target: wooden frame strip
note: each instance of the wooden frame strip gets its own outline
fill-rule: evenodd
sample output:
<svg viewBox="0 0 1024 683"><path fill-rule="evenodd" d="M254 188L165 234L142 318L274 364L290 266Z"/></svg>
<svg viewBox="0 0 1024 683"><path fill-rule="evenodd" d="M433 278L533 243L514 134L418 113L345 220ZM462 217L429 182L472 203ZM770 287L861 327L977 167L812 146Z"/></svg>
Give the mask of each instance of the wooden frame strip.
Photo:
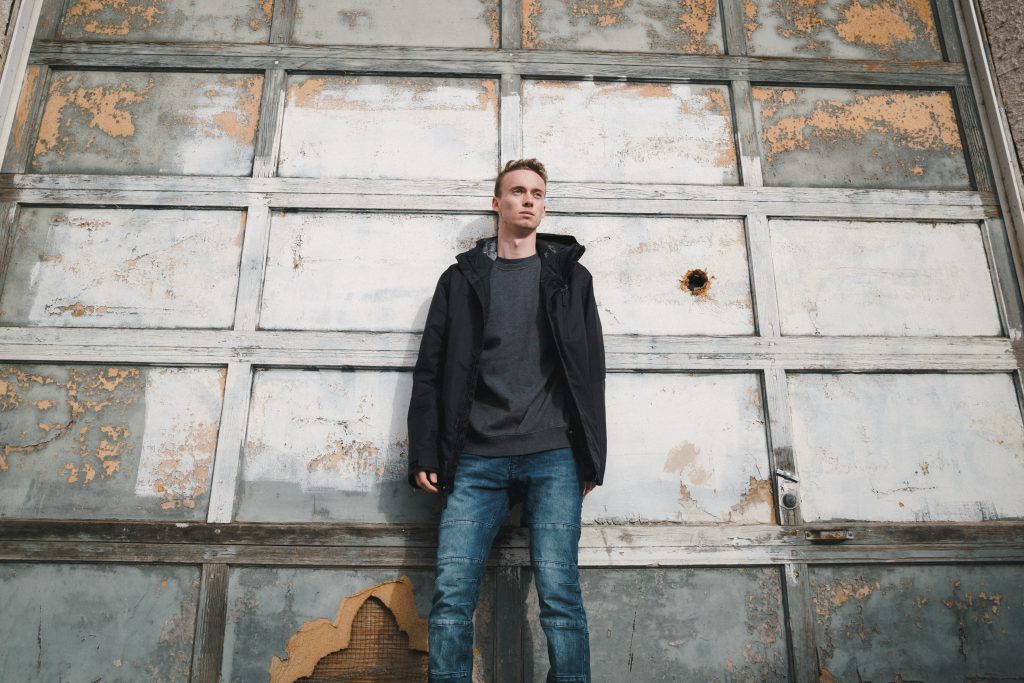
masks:
<svg viewBox="0 0 1024 683"><path fill-rule="evenodd" d="M722 25L727 55L746 55L748 50L744 22L743 0L719 0L719 6L722 13Z"/></svg>
<svg viewBox="0 0 1024 683"><path fill-rule="evenodd" d="M42 7L43 0L20 0L17 13L12 19L13 25L2 72L0 72L0 125L0 155L5 153L15 120L20 99L17 95L21 92L32 45L32 37L35 33ZM3 157L0 156L0 166L3 166Z"/></svg>
<svg viewBox="0 0 1024 683"><path fill-rule="evenodd" d="M203 563L195 635L193 641L193 653L190 679L191 683L216 683L219 679L223 654L227 613L227 597L229 573L229 565L216 563Z"/></svg>
<svg viewBox="0 0 1024 683"><path fill-rule="evenodd" d="M269 42L272 44L287 44L291 39L295 18L296 0L273 0L273 10Z"/></svg>
<svg viewBox="0 0 1024 683"><path fill-rule="evenodd" d="M1021 340L1024 335L1024 322L1022 316L1024 305L1013 265L1013 257L1004 221L997 219L989 219L982 222L980 227L992 278L997 305L1005 334L1012 340Z"/></svg>
<svg viewBox="0 0 1024 683"><path fill-rule="evenodd" d="M222 412L211 483L211 492L207 518L208 523L227 523L232 521L238 481L240 474L242 451L247 425L252 383L252 367L250 363L228 362Z"/></svg>
<svg viewBox="0 0 1024 683"><path fill-rule="evenodd" d="M273 177L276 173L281 143L283 116L287 75L283 69L270 69L265 71L254 152L252 176L256 178Z"/></svg>
<svg viewBox="0 0 1024 683"><path fill-rule="evenodd" d="M519 76L512 74L501 75L500 84L499 123L500 133L500 164L502 168L508 160L523 158L522 106L522 80Z"/></svg>
<svg viewBox="0 0 1024 683"><path fill-rule="evenodd" d="M804 563L791 563L783 566L783 608L787 625L787 647L789 651L790 678L797 683L819 683L820 677L817 660L812 599L808 585L808 565Z"/></svg>
<svg viewBox="0 0 1024 683"><path fill-rule="evenodd" d="M234 322L234 331L255 331L257 327L259 311L265 274L272 213L265 204L256 204L250 206L246 212L245 228L236 298Z"/></svg>

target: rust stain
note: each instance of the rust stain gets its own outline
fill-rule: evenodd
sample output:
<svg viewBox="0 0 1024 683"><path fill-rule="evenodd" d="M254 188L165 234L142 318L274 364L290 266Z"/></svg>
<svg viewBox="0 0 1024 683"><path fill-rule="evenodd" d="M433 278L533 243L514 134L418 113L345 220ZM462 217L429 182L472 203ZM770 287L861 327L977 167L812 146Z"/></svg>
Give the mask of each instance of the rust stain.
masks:
<svg viewBox="0 0 1024 683"><path fill-rule="evenodd" d="M229 89L238 92L233 108L214 115L211 119L221 133L235 140L242 145L250 145L254 142L259 115L259 108L262 94L263 76L254 76L249 78L241 79L223 84Z"/></svg>
<svg viewBox="0 0 1024 683"><path fill-rule="evenodd" d="M274 0L259 0L260 9L261 9L264 15L266 21L269 22L272 20L273 12L273 8Z"/></svg>
<svg viewBox="0 0 1024 683"><path fill-rule="evenodd" d="M96 128L113 138L134 136L135 129L131 112L123 107L143 102L156 81L151 77L145 87L135 92L124 82L110 88L102 86L87 88L80 86L72 90L67 89L74 79L72 74L55 81L51 86L34 151L34 158L53 151L63 157L72 138L70 134L62 134L62 129L65 125L64 111L69 104L90 116L89 128Z"/></svg>
<svg viewBox="0 0 1024 683"><path fill-rule="evenodd" d="M409 640L409 649L425 653L428 647L427 622L419 614L415 604L412 583L408 577L403 576L396 580L382 583L345 598L339 607L333 623L323 619L307 621L290 637L286 647L287 659L272 657L270 668L270 683L290 683L311 675L322 658L349 647L355 635L352 628L353 620L361 607L372 598L380 601L394 616L399 629L407 635Z"/></svg>
<svg viewBox="0 0 1024 683"><path fill-rule="evenodd" d="M739 523L746 522L755 522L776 523L777 519L770 481L750 476L747 490L736 504L731 507L726 521Z"/></svg>
<svg viewBox="0 0 1024 683"><path fill-rule="evenodd" d="M717 45L709 42L712 32L712 27L718 8L718 0L680 0L680 12L675 30L685 36L685 40L680 48L680 52L688 54L719 54L719 49Z"/></svg>
<svg viewBox="0 0 1024 683"><path fill-rule="evenodd" d="M143 31L158 23L165 12L164 7L167 0L151 0L147 2L142 0L77 0L66 12L66 25L80 24L83 32L96 35L123 36L133 32Z"/></svg>
<svg viewBox="0 0 1024 683"><path fill-rule="evenodd" d="M290 84L288 90L288 97L289 103L293 106L301 108L311 108L315 107L322 96L324 89L325 83L323 78L307 78L303 82Z"/></svg>
<svg viewBox="0 0 1024 683"><path fill-rule="evenodd" d="M919 470L922 475L928 475L929 473L929 463L927 462L922 462Z"/></svg>
<svg viewBox="0 0 1024 683"><path fill-rule="evenodd" d="M663 472L680 472L686 467L691 466L695 463L700 451L699 447L687 441L685 441L671 448L666 458L663 468Z"/></svg>
<svg viewBox="0 0 1024 683"><path fill-rule="evenodd" d="M196 504L196 498L207 491L210 469L216 446L218 430L218 423L197 422L186 426L187 435L183 443L173 445L165 444L157 449L161 459L155 470L157 477L154 482L154 490L163 495L164 499L160 506L164 510L183 508L194 509Z"/></svg>
<svg viewBox="0 0 1024 683"><path fill-rule="evenodd" d="M745 624L747 633L754 638L745 643L743 649L744 669L735 676L735 680L780 680L785 677L787 666L781 652L772 646L784 639L784 630L780 615L782 604L781 587L777 579L777 574L770 569L741 570L745 574L754 573L756 577L755 586L745 594Z"/></svg>
<svg viewBox="0 0 1024 683"><path fill-rule="evenodd" d="M25 73L24 80L17 107L12 132L12 148L19 151L17 156L21 156L21 151L28 125L28 118L35 96L42 67L36 66L27 66Z"/></svg>
<svg viewBox="0 0 1024 683"><path fill-rule="evenodd" d="M539 0L521 0L522 10L522 27L521 39L522 47L526 49L537 49L541 47L541 44L534 26L534 21L543 11Z"/></svg>
<svg viewBox="0 0 1024 683"><path fill-rule="evenodd" d="M830 671L822 665L819 672L819 683L839 683L832 675Z"/></svg>
<svg viewBox="0 0 1024 683"><path fill-rule="evenodd" d="M718 89L709 87L704 90L704 94L707 99L704 106L705 110L719 116L730 116L730 110L728 102L723 91Z"/></svg>
<svg viewBox="0 0 1024 683"><path fill-rule="evenodd" d="M1003 605L1004 597L998 593L989 593L985 591L979 591L976 595L971 592L960 595L960 581L955 581L953 585L954 589L954 598L941 601L943 605L959 614L961 623L968 619L975 623L981 622L987 624L993 624L1001 614L1001 610L1005 609Z"/></svg>
<svg viewBox="0 0 1024 683"><path fill-rule="evenodd" d="M711 284L715 277L707 273L706 269L691 269L679 278L679 289L693 296L708 299Z"/></svg>
<svg viewBox="0 0 1024 683"><path fill-rule="evenodd" d="M355 29L358 23L359 19L368 17L367 13L363 11L351 10L353 11L340 11L339 14L347 23L350 29Z"/></svg>
<svg viewBox="0 0 1024 683"><path fill-rule="evenodd" d="M69 305L61 305L45 304L44 309L50 316L60 316L69 313L74 317L82 317L88 315L103 315L110 312L109 307L105 306L84 305L79 301Z"/></svg>
<svg viewBox="0 0 1024 683"><path fill-rule="evenodd" d="M932 150L955 154L962 149L956 118L949 95L941 92L897 92L878 95L855 94L851 102L817 99L810 114L785 117L763 127L762 137L766 147L766 160L770 163L778 154L812 148L812 138L831 144L850 144L861 141L870 134L888 137L904 148L922 151ZM762 111L762 122L767 118Z"/></svg>

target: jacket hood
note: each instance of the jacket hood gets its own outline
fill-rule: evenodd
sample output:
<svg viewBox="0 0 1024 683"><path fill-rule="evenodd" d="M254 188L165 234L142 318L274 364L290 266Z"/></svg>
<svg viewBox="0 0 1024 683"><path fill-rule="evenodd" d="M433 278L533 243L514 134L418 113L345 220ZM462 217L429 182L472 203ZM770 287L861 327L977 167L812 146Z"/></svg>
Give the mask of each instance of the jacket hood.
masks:
<svg viewBox="0 0 1024 683"><path fill-rule="evenodd" d="M548 277L553 276L562 281L568 280L569 272L585 251L585 247L578 242L574 236L545 233L537 233L537 252L542 261L542 276ZM497 236L479 239L475 247L457 255L456 260L467 276L477 279L487 276L494 261L497 257Z"/></svg>

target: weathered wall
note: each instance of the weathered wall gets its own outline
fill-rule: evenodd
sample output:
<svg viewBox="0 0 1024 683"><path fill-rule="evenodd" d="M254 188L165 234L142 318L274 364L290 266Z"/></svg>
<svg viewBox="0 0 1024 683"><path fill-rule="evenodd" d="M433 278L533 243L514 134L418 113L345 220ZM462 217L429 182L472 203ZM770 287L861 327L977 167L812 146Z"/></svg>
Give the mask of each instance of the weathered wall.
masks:
<svg viewBox="0 0 1024 683"><path fill-rule="evenodd" d="M0 0L0 65L6 62L9 35L8 35L14 15L14 8L15 4L14 0Z"/></svg>
<svg viewBox="0 0 1024 683"><path fill-rule="evenodd" d="M1024 5L1018 0L980 0L983 17L1001 96L1005 108L1016 150L1019 164L1024 168Z"/></svg>

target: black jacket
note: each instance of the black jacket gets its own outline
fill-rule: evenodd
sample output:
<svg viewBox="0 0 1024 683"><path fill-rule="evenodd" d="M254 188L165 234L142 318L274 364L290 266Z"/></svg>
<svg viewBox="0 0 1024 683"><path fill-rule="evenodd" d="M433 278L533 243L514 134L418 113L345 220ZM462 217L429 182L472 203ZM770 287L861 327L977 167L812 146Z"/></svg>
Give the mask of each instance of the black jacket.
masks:
<svg viewBox="0 0 1024 683"><path fill-rule="evenodd" d="M479 240L476 247L457 256L457 263L448 268L439 279L427 316L413 378L413 387L408 416L409 450L409 483L415 487L415 473L422 470L438 472L441 491L450 491L468 427L490 298L490 274L496 252L496 238ZM571 403L570 437L574 453L585 480L603 483L606 456L605 387L605 358L601 325L596 306L591 275L578 261L585 249L571 236L538 234L537 252L541 259L540 288Z"/></svg>

